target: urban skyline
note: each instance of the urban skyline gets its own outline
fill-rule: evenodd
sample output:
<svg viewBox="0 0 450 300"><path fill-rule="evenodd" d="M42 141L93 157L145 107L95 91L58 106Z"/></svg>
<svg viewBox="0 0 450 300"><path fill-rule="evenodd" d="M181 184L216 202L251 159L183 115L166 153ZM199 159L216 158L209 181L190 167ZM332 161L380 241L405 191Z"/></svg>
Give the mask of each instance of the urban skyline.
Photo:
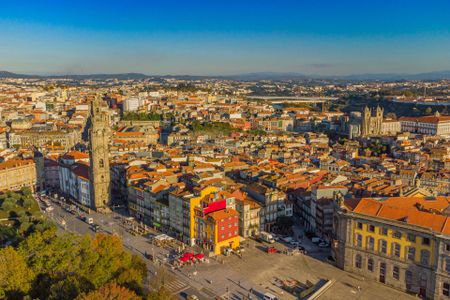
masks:
<svg viewBox="0 0 450 300"><path fill-rule="evenodd" d="M135 300L219 300L380 299L450 299L450 50L450 3L446 1L301 1L137 1L59 1L2 2L0 14L0 299Z"/></svg>

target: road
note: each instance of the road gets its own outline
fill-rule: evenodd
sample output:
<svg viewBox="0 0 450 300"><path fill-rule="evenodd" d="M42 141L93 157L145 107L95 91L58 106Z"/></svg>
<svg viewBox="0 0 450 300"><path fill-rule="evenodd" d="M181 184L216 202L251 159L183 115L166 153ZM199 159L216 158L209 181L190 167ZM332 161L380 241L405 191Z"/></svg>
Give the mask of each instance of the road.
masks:
<svg viewBox="0 0 450 300"><path fill-rule="evenodd" d="M147 265L150 277L161 267L166 268L168 272L174 275L171 280L167 283L166 288L176 295L181 299L185 299L186 295L194 294L201 300L211 299L210 295L199 291L202 287L189 278L188 275L179 271L175 271L168 267L163 263L169 254L169 250L152 245L147 237L131 234L123 224L124 216L118 212L114 212L110 214L101 214L94 212L87 214L78 209L74 214L67 211L62 207L68 206L64 202L49 198L52 203L53 210L49 211L45 211L45 204L39 201L44 213L58 225L58 229L62 232L69 232L82 235L87 234L94 236L96 234L87 223L80 218L79 214L88 216L93 219L94 223L100 225L100 229L98 232L110 234L116 234L120 236L123 242L124 247L134 254L140 256ZM150 254L155 258L155 262L145 258L144 253Z"/></svg>
<svg viewBox="0 0 450 300"><path fill-rule="evenodd" d="M116 233L122 238L124 246L131 252L143 258L147 265L150 277L162 266L172 275L173 279L167 283L167 288L181 299L186 299L187 295L195 294L199 299L213 299L217 297L224 299L248 299L248 295L255 299L262 299L265 292L273 293L280 299L297 299L281 289L279 284L280 280L293 279L303 282L309 281L314 282L323 279L337 280L332 287L319 299L334 299L338 298L355 299L384 299L388 300L394 297L398 299L412 299L410 296L379 283L365 280L359 276L348 273L333 266L326 262L329 252L328 248L323 249L318 247L305 237L300 242L307 251L306 255L289 256L281 253L269 254L265 251L267 245L250 239L243 242L244 250L242 258L234 255L209 259L207 263L196 264L178 269L173 269L163 262L170 256L169 250L152 244L147 236L133 235L123 226L124 212L120 211L107 214L90 213L89 217L93 218L94 223L99 224L103 232L110 234ZM90 228L88 224L75 215L68 212L58 205L53 205L54 209L46 214L57 223L61 231L67 231L79 234L95 234ZM300 227L293 227L294 238L302 235ZM281 250L286 249L288 245L278 242L272 245ZM146 252L156 258L155 262L143 257ZM60 224L65 219L65 225Z"/></svg>

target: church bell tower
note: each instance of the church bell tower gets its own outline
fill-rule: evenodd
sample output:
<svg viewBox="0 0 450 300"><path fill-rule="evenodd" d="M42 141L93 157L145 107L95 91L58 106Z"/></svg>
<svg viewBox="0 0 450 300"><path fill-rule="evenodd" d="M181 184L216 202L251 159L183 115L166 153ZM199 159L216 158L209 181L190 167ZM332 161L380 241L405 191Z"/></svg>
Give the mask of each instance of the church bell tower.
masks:
<svg viewBox="0 0 450 300"><path fill-rule="evenodd" d="M90 169L91 195L91 207L96 210L102 212L107 212L110 201L110 179L109 156L109 142L110 138L109 115L108 108L100 97L96 96L90 105L91 127L89 131Z"/></svg>

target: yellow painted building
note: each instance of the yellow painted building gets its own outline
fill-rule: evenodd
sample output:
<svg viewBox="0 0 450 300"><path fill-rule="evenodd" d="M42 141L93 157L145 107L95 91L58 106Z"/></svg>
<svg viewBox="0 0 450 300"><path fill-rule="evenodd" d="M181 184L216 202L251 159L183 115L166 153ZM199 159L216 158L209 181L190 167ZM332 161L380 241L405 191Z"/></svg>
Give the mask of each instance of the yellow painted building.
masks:
<svg viewBox="0 0 450 300"><path fill-rule="evenodd" d="M378 227L374 225L361 222L354 222L353 227L355 246L373 251L389 257L393 256L414 262L421 263L420 253L421 255L423 249L430 254L427 266L435 259L434 254L435 241L429 237L420 236L420 237L412 233L408 233L400 229L396 230L385 227ZM409 257L408 255L408 251L410 248L414 248ZM373 247L371 244L371 238L373 238ZM395 248L398 244L398 253ZM383 242L386 242L384 251L384 247Z"/></svg>
<svg viewBox="0 0 450 300"><path fill-rule="evenodd" d="M238 248L240 245L240 241L238 224L238 220L239 214L236 210L232 209L225 209L208 214L205 218L206 228L206 239L213 241L212 250L216 255L224 253L225 249L229 248L234 249Z"/></svg>
<svg viewBox="0 0 450 300"><path fill-rule="evenodd" d="M190 237L191 241L195 239L195 207L199 206L201 202L201 200L210 194L218 191L219 190L217 187L213 186L209 186L200 191L198 196L190 198L189 200L190 220Z"/></svg>
<svg viewBox="0 0 450 300"><path fill-rule="evenodd" d="M333 231L332 255L338 267L376 281L418 296L427 299L450 299L450 197L436 196L421 197L417 192L414 196L406 197L395 197L351 199L338 203L334 218Z"/></svg>
<svg viewBox="0 0 450 300"><path fill-rule="evenodd" d="M197 192L195 196L188 199L189 203L189 215L190 221L189 228L189 232L191 244L197 244L212 251L216 255L221 254L226 247L236 249L239 245L239 223L238 218L239 214L236 210L226 207L226 198L232 195L221 190L215 186L209 186ZM214 209L211 213L205 211L203 205L209 204L216 201L222 201L221 207Z"/></svg>

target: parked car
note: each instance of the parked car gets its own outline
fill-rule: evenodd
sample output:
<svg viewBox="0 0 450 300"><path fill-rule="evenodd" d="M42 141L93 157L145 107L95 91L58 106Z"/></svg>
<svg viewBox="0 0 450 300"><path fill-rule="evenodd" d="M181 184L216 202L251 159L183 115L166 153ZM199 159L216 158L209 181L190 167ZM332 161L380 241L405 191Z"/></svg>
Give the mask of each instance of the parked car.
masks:
<svg viewBox="0 0 450 300"><path fill-rule="evenodd" d="M326 248L329 247L329 243L325 241L323 241L319 243L318 246L318 247L322 248Z"/></svg>
<svg viewBox="0 0 450 300"><path fill-rule="evenodd" d="M320 238L316 236L315 236L311 238L312 243L313 243L317 244L321 242L321 238Z"/></svg>
<svg viewBox="0 0 450 300"><path fill-rule="evenodd" d="M271 244L274 243L275 243L275 239L273 238L272 234L271 234L267 232L262 231L261 233L260 231L259 238L260 240Z"/></svg>
<svg viewBox="0 0 450 300"><path fill-rule="evenodd" d="M97 224L93 224L92 223L91 228L94 232L98 232L100 230L100 226Z"/></svg>
<svg viewBox="0 0 450 300"><path fill-rule="evenodd" d="M288 237L283 237L282 240L283 241L287 243L289 243L294 240L293 239L291 236L286 236Z"/></svg>
<svg viewBox="0 0 450 300"><path fill-rule="evenodd" d="M291 245L295 247L297 247L301 245L301 243L297 241L291 241L290 244Z"/></svg>

